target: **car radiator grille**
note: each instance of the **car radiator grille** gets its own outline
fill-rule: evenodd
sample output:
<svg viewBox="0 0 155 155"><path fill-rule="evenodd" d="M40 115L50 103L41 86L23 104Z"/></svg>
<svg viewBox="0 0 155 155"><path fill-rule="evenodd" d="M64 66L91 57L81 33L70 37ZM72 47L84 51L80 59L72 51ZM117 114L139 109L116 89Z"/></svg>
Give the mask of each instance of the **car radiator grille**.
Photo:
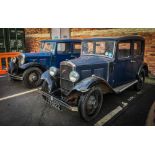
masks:
<svg viewBox="0 0 155 155"><path fill-rule="evenodd" d="M61 88L65 90L65 91L69 91L73 88L74 84L75 83L72 83L69 79L69 75L72 70L72 66L65 65L61 65L60 70L60 76L61 82L60 80Z"/></svg>

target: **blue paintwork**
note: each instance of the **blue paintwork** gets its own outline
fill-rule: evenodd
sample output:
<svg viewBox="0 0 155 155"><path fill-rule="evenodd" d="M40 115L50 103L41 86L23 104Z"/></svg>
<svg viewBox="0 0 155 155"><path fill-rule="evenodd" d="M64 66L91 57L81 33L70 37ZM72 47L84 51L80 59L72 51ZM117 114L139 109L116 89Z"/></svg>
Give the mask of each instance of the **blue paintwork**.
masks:
<svg viewBox="0 0 155 155"><path fill-rule="evenodd" d="M143 38L138 36L129 36L127 37L123 37L103 38L98 38L84 39L83 42L92 41L96 41L111 40L115 42L115 47L114 56L115 57L111 58L101 55L81 55L79 58L75 59L69 60L71 63L75 65L74 70L75 70L79 73L80 77L80 79L75 83L73 88L69 92L75 91L75 90L83 92L86 91L94 84L104 83L107 88L112 92L114 87L120 86L129 82L136 80L137 78L138 73L140 69L144 64L143 62L144 54L144 47L145 43ZM122 41L126 41L131 43L131 53L130 57L120 59L119 60L117 55L118 47L117 47L119 42L121 42ZM133 45L134 41L141 41L142 47L142 52L140 56L134 56L133 51ZM133 64L132 61L136 61ZM51 79L49 80L53 80L55 79ZM96 76L91 76L94 75Z"/></svg>
<svg viewBox="0 0 155 155"><path fill-rule="evenodd" d="M82 56L76 59L70 60L70 61L76 65L76 71L80 74L80 78L79 81L90 76L94 74L95 75L96 75L105 79L107 78L107 75L108 63L112 62L113 59L108 59L110 58L96 55L82 55ZM102 70L98 72L97 72L99 68L100 69ZM96 74L95 72L96 69Z"/></svg>
<svg viewBox="0 0 155 155"><path fill-rule="evenodd" d="M56 47L54 52L43 52L41 51L37 53L23 53L24 56L25 54L25 63L23 65L19 65L18 68L19 73L13 73L14 67L13 68L10 61L9 70L11 74L16 74L16 75L20 74L20 75L27 69L31 67L38 67L44 71L48 69L52 66L54 66L58 68L60 67L60 62L66 60L68 60L79 57L80 55L80 53L73 53L73 43L81 43L81 40L77 39L63 39L61 40L42 40L41 43L50 42L55 42L57 48L57 43L70 43L70 52L67 54L58 54L56 50L57 49Z"/></svg>
<svg viewBox="0 0 155 155"><path fill-rule="evenodd" d="M80 74L80 78L77 84L82 90L83 84L83 79L91 80L90 76L95 75L101 78L107 82L110 86L111 88L115 88L116 87L135 80L137 79L137 75L140 68L143 64L144 50L144 43L145 43L143 38L138 36L131 36L127 37L123 37L105 38L100 38L84 39L83 42L92 41L112 40L115 41L116 48L115 49L115 57L113 58L108 58L104 56L98 55L83 55L78 58L79 59L70 60L72 63L76 65L76 71ZM118 60L117 53L117 46L120 41L129 41L131 44L131 56L127 58L119 59ZM138 40L138 41L141 41L142 45L142 54L139 56L134 56L133 53L133 42ZM82 76L81 72L85 72ZM131 61L135 61L134 63ZM77 87L76 84L75 87Z"/></svg>
<svg viewBox="0 0 155 155"><path fill-rule="evenodd" d="M41 79L46 81L48 85L48 89L50 93L51 91L52 90L57 87L57 83L56 82L53 78L54 77L50 77L52 76L50 75L48 70L46 71L41 75Z"/></svg>
<svg viewBox="0 0 155 155"><path fill-rule="evenodd" d="M39 64L43 66L44 68L48 69L51 65L51 57L54 55L50 52L41 52L37 53L25 53L25 64L24 64L19 67L23 68L23 66L27 65L28 67L29 63L34 62Z"/></svg>
<svg viewBox="0 0 155 155"><path fill-rule="evenodd" d="M60 67L60 62L66 60L68 60L79 57L80 55L81 54L73 53L73 43L81 43L81 40L77 39L64 39L62 40L44 40L40 41L43 43L48 42L56 42L56 47L57 45L57 43L70 43L70 53L66 54L58 54L56 50L52 53L53 52L47 52L31 53L25 53L25 55L26 63L31 62L36 62L40 64L45 68L47 69L52 66L54 66L58 68Z"/></svg>
<svg viewBox="0 0 155 155"><path fill-rule="evenodd" d="M107 81L103 79L96 76L91 76L89 77L88 77L84 79L75 85L75 87L71 90L72 91L68 93L70 93L74 91L75 90L81 92L87 92L92 86L103 83L111 92L111 87L107 82Z"/></svg>

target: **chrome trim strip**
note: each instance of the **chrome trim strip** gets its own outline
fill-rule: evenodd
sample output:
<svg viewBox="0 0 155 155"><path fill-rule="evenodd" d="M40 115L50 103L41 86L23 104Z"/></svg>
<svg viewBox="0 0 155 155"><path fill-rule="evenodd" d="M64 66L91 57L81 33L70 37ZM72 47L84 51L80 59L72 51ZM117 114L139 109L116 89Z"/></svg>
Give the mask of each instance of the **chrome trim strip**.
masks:
<svg viewBox="0 0 155 155"><path fill-rule="evenodd" d="M123 86L123 85L122 85L113 89L116 93L121 93L122 92L131 86L138 82L138 80L135 80L135 81L125 84L124 85L125 86L121 89L118 89L122 87L121 86Z"/></svg>
<svg viewBox="0 0 155 155"><path fill-rule="evenodd" d="M108 61L107 73L107 82L109 82L109 69L110 63Z"/></svg>
<svg viewBox="0 0 155 155"><path fill-rule="evenodd" d="M66 81L71 82L73 87L74 87L74 83L72 82L68 79L62 78L61 73L61 66L65 66L63 65L70 66L71 67L71 71L75 71L76 69L76 65L70 61L63 61L60 66L60 88L62 85L62 80ZM69 74L70 74L70 73L69 72Z"/></svg>
<svg viewBox="0 0 155 155"><path fill-rule="evenodd" d="M77 66L69 60L69 61L66 62L68 63L73 67L75 68Z"/></svg>

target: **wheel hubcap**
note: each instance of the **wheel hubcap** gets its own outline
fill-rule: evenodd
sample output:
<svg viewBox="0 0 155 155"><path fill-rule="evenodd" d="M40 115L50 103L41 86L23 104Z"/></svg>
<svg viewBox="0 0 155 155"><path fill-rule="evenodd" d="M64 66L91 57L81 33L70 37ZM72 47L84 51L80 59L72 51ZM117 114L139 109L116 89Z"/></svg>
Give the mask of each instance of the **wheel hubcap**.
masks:
<svg viewBox="0 0 155 155"><path fill-rule="evenodd" d="M90 115L94 113L97 107L97 101L95 97L94 96L90 96L87 103L87 109L88 115Z"/></svg>
<svg viewBox="0 0 155 155"><path fill-rule="evenodd" d="M31 73L29 76L30 83L31 82L33 82L38 80L38 77L36 73Z"/></svg>

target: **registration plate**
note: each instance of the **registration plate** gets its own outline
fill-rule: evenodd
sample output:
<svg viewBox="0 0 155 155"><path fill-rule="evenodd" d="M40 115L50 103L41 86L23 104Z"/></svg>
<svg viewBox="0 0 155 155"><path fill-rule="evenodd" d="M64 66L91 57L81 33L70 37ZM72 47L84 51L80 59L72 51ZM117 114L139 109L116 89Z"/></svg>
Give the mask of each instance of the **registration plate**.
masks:
<svg viewBox="0 0 155 155"><path fill-rule="evenodd" d="M57 99L56 101L52 95L49 99L48 97L48 101L46 103L52 107L56 108L56 109L61 111L61 106L58 102Z"/></svg>

